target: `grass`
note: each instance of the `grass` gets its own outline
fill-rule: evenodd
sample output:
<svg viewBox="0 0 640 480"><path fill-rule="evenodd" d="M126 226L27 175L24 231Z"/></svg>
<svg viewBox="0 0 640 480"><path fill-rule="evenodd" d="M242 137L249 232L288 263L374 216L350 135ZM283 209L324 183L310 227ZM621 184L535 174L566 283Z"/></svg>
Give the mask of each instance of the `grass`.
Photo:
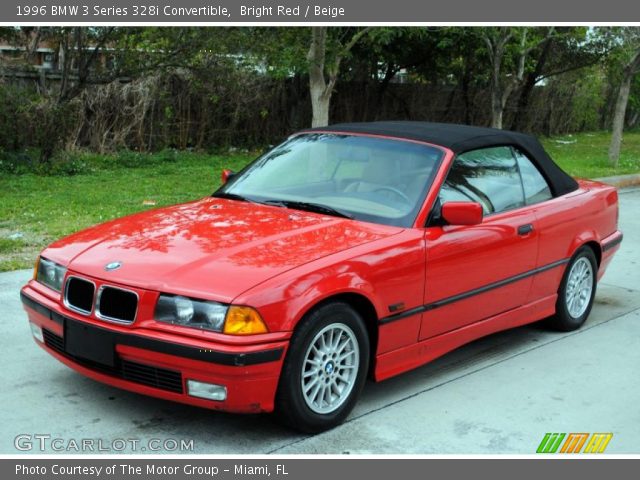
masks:
<svg viewBox="0 0 640 480"><path fill-rule="evenodd" d="M608 152L610 137L610 132L594 132L543 139L544 146L555 161L566 171L574 176L586 178L595 178L635 173L640 173L640 132L625 132L624 140L619 164L617 168L610 167L608 160Z"/></svg>
<svg viewBox="0 0 640 480"><path fill-rule="evenodd" d="M0 174L0 271L31 267L39 251L50 242L65 235L104 221L146 209L184 202L206 196L218 188L222 169L229 168L236 171L257 155L253 154L237 154L226 156L181 152L174 161L146 162L142 168L125 168L112 157L85 159L92 167L92 172L71 176L53 176Z"/></svg>
<svg viewBox="0 0 640 480"><path fill-rule="evenodd" d="M105 156L85 154L75 159L71 172L85 172L70 176L47 176L31 174L0 174L0 271L31 267L39 251L51 241L94 224L142 210L196 199L208 195L218 187L222 168L228 168L237 171L258 154L211 155L199 153L169 151L151 155L128 152ZM626 134L619 168L614 169L608 165L607 156L609 133L597 132L545 139L544 144L554 159L572 175L591 178L620 174L640 172L640 132Z"/></svg>

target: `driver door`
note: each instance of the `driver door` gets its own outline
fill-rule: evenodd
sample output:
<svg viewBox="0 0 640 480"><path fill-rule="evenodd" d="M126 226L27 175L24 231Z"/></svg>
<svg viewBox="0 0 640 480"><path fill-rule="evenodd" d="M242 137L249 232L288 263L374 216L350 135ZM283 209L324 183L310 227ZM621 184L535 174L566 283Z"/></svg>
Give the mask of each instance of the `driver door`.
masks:
<svg viewBox="0 0 640 480"><path fill-rule="evenodd" d="M465 153L456 158L440 191L439 200L440 205L448 201L472 201L482 204L484 216L482 224L467 226L444 225L441 221L425 229L426 255L425 312L422 318L420 340L451 331L521 306L526 302L531 287L538 249L538 237L535 214L526 206L521 176L511 147L497 147Z"/></svg>

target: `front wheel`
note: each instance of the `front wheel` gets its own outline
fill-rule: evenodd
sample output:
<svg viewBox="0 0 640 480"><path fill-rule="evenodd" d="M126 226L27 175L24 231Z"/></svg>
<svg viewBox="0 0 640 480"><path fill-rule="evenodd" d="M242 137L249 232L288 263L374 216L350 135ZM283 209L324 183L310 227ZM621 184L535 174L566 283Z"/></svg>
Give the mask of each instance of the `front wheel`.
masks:
<svg viewBox="0 0 640 480"><path fill-rule="evenodd" d="M596 290L597 272L597 263L595 255L592 249L585 246L578 250L568 265L559 288L555 315L549 319L550 326L560 331L571 331L580 328L586 320L592 308Z"/></svg>
<svg viewBox="0 0 640 480"><path fill-rule="evenodd" d="M340 301L323 305L306 316L301 322L294 333L283 368L276 399L276 408L279 415L289 426L305 432L313 433L323 431L342 423L354 406L365 382L369 359L369 341L367 332L361 317L351 306Z"/></svg>

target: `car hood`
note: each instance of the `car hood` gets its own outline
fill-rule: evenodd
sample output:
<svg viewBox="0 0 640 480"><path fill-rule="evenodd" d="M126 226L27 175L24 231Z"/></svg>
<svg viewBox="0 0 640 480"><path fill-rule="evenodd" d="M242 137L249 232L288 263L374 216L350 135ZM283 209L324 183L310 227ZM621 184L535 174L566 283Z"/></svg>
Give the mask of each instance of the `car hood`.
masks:
<svg viewBox="0 0 640 480"><path fill-rule="evenodd" d="M116 283L143 288L228 302L244 291L278 274L317 259L400 232L401 228L384 226L284 208L216 198L206 198L199 201L140 213L92 227L55 242L42 255L66 266L72 271ZM112 262L121 262L121 268L107 272L105 266Z"/></svg>

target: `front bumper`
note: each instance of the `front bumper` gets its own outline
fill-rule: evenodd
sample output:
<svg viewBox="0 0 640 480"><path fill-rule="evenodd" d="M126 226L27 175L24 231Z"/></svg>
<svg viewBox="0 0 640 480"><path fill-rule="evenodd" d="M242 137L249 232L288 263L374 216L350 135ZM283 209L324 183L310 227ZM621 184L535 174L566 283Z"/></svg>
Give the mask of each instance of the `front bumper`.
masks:
<svg viewBox="0 0 640 480"><path fill-rule="evenodd" d="M240 345L227 345L140 328L133 329L86 318L62 309L57 301L52 300L28 284L21 291L23 306L28 315L29 321L43 330L44 342L36 341L43 349L66 365L84 375L101 382L127 390L156 397L211 409L242 413L272 412L281 368L288 342L281 341L264 344ZM66 341L66 332L71 326L84 328L93 340L104 338L114 349L113 362L105 363L70 353ZM226 401L209 400L190 396L187 392L187 380L192 380L226 386L227 392Z"/></svg>

